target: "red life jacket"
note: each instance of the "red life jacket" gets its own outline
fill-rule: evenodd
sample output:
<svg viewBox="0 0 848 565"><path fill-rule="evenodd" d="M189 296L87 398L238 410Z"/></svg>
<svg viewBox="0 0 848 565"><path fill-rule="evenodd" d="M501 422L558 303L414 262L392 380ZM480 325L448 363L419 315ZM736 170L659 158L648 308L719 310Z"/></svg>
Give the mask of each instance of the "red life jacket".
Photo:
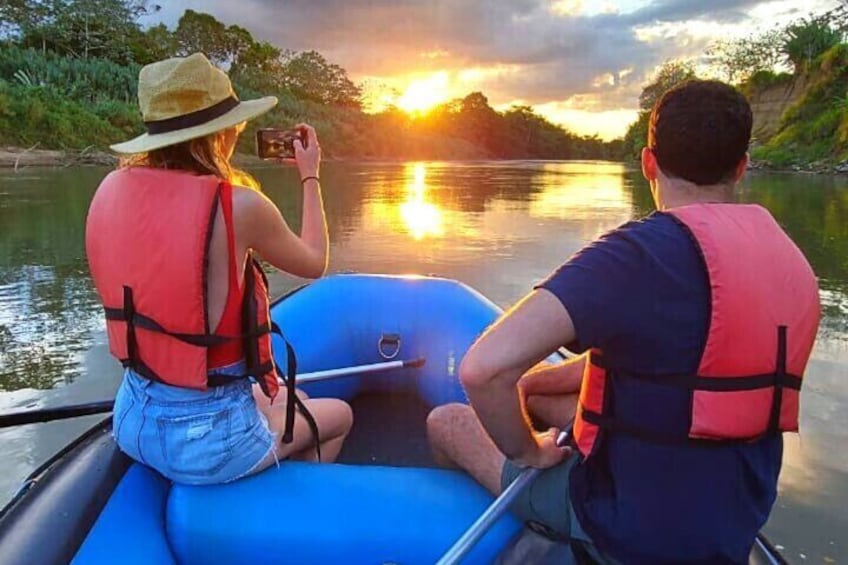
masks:
<svg viewBox="0 0 848 565"><path fill-rule="evenodd" d="M208 375L208 347L241 338L248 368L245 374L254 376L267 396L274 398L279 387L271 349L267 283L260 267L252 260L245 272L245 293L243 303L243 334L234 336L215 335L210 331L207 303L207 281L208 255L213 225L222 197L222 191L232 189L217 178L149 168L129 168L112 172L102 182L91 203L86 226L86 247L90 270L106 312L108 335L111 353L142 376L174 386L204 390L217 379Z"/></svg>
<svg viewBox="0 0 848 565"><path fill-rule="evenodd" d="M680 207L668 211L688 232L701 252L709 277L711 300L709 329L697 374L673 376L641 375L606 365L601 349L592 349L585 367L574 426L574 438L579 451L586 457L596 452L606 433L622 433L648 441L671 443L731 441L753 441L766 435L798 430L799 396L803 374L815 340L820 314L817 283L812 269L800 251L766 210L757 205L703 204ZM642 429L636 422L622 422L610 413L610 379L629 378L684 387L691 391L690 424L685 435ZM644 405L644 411L663 410L662 406Z"/></svg>

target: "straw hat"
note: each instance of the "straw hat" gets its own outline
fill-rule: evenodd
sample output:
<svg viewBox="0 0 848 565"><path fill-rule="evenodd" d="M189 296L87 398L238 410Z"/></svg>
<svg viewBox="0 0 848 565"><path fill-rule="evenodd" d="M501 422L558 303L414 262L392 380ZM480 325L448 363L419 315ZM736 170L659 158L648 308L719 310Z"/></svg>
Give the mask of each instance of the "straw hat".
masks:
<svg viewBox="0 0 848 565"><path fill-rule="evenodd" d="M277 98L272 96L246 101L239 101L226 74L212 65L203 54L199 53L186 57L173 58L147 65L140 70L138 85L138 97L143 119L148 132L126 142L111 145L111 149L118 153L129 154L145 152L201 137L217 131L231 127L265 113L277 104Z"/></svg>

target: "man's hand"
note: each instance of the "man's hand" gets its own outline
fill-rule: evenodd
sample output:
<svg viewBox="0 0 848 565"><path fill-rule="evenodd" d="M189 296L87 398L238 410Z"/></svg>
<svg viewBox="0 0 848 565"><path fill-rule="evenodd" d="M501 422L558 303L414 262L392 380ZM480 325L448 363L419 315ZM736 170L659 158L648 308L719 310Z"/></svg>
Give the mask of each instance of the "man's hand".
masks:
<svg viewBox="0 0 848 565"><path fill-rule="evenodd" d="M554 466L573 454L571 447L558 447L557 440L560 434L560 430L556 428L551 428L544 432L534 432L534 438L536 445L535 449L528 453L514 460L516 464L522 467L532 467L544 469Z"/></svg>

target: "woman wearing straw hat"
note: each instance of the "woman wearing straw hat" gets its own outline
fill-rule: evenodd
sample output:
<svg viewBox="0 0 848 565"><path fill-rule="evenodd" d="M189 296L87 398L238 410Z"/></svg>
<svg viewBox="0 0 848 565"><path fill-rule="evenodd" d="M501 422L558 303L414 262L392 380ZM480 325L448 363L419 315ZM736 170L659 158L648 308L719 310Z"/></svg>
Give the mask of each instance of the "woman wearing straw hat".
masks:
<svg viewBox="0 0 848 565"><path fill-rule="evenodd" d="M114 406L113 433L120 448L132 458L153 467L172 480L192 484L222 483L252 474L285 457L334 461L353 423L349 405L336 399L310 399L292 387L278 396L277 373L272 361L267 282L251 254L255 251L275 267L301 277L321 277L327 265L328 238L319 181L320 147L314 129L302 124L306 142L295 141L296 161L304 192L301 236L293 234L277 208L256 189L252 179L229 163L244 122L270 110L278 102L274 97L239 102L226 75L200 54L145 65L139 76L139 103L148 133L111 148L129 157L103 180L92 201L86 225L86 247L91 272L106 314L110 350L126 368Z"/></svg>

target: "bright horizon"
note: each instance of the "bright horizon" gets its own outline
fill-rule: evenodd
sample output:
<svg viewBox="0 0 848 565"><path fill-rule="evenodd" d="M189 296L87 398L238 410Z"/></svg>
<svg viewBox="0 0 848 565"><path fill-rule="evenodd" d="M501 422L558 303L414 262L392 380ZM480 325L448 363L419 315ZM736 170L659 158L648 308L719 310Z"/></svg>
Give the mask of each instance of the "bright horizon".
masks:
<svg viewBox="0 0 848 565"><path fill-rule="evenodd" d="M237 4L227 0L184 0L168 2L150 23L164 22L172 29L186 8L209 13L225 23L242 25L258 38L292 50L318 50L331 61L345 68L354 82L366 85L366 109L377 111L391 104L418 116L438 104L481 90L495 109L504 110L515 104L527 105L551 121L581 135L596 135L606 140L621 137L637 116L639 92L658 67L669 59L686 59L709 74L705 50L716 41L763 31L804 16L838 6L838 0L811 0L802 4L791 0L717 0L708 4L686 0L607 0L599 3L580 0L473 0L460 4L443 1L402 2L390 0L294 0L283 6L272 0L247 0Z"/></svg>

